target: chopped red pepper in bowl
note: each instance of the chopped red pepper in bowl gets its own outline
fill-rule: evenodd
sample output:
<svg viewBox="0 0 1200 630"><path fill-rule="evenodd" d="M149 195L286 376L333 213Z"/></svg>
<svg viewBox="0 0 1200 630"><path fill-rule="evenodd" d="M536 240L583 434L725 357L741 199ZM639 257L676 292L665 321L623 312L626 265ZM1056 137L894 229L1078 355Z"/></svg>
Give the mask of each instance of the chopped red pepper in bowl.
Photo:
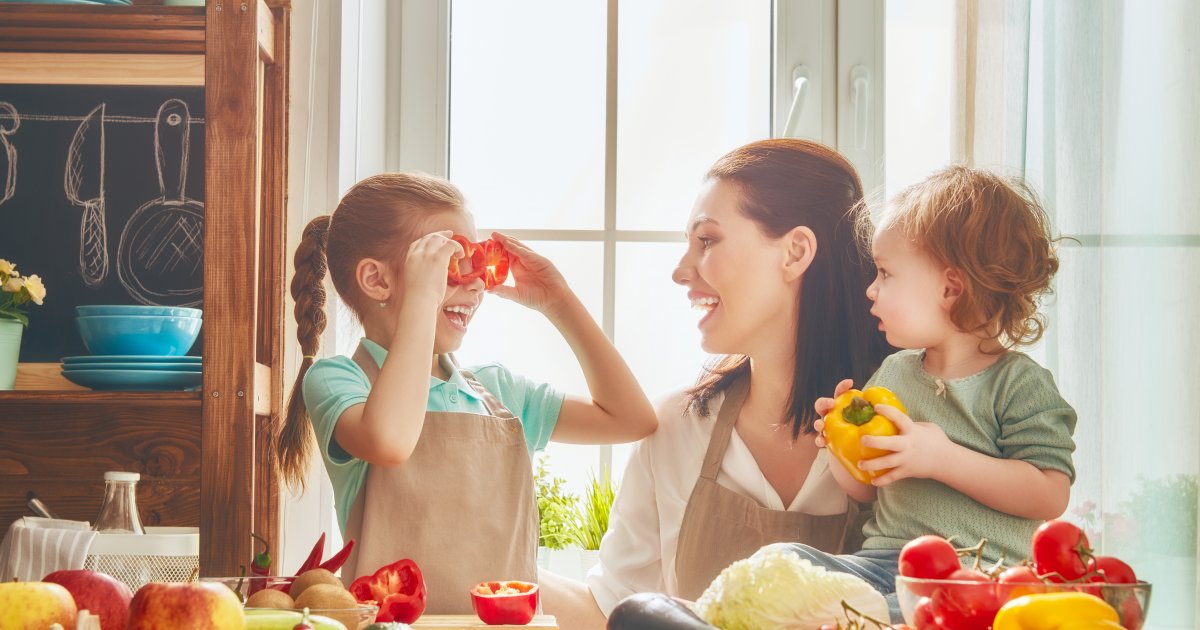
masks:
<svg viewBox="0 0 1200 630"><path fill-rule="evenodd" d="M537 584L519 581L490 581L478 584L471 591L472 602L477 614L482 621L489 625L524 625L529 623L537 612L539 589Z"/></svg>

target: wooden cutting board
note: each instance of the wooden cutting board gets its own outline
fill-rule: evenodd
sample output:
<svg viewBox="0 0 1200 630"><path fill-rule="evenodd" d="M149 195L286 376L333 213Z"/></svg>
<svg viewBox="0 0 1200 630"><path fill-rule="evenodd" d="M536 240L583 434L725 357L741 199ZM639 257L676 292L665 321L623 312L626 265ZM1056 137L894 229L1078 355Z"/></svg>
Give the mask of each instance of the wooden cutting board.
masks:
<svg viewBox="0 0 1200 630"><path fill-rule="evenodd" d="M537 615L528 625L488 625L484 623L475 615L423 615L412 627L416 630L427 628L445 630L474 630L486 628L498 630L548 629L557 630L559 627L554 616L546 615Z"/></svg>

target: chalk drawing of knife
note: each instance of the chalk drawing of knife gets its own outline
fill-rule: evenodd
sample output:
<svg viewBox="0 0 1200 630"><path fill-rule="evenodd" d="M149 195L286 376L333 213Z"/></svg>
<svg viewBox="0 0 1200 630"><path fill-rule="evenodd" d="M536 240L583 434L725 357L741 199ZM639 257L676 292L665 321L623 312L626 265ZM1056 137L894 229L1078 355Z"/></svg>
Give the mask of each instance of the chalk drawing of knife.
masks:
<svg viewBox="0 0 1200 630"><path fill-rule="evenodd" d="M109 263L105 217L105 137L104 120L106 104L101 103L84 118L76 131L69 147L64 178L64 187L67 198L74 204L83 207L80 232L79 271L86 286L95 288L101 285L107 276Z"/></svg>

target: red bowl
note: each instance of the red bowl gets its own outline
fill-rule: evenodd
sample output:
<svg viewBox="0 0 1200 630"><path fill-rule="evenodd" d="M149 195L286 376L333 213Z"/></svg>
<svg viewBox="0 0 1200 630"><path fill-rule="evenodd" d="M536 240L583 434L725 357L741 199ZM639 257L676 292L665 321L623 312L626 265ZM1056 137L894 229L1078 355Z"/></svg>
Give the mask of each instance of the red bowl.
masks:
<svg viewBox="0 0 1200 630"><path fill-rule="evenodd" d="M491 581L478 584L471 590L472 604L479 618L488 625L524 625L529 623L536 613L538 605L539 589L538 584L516 581Z"/></svg>

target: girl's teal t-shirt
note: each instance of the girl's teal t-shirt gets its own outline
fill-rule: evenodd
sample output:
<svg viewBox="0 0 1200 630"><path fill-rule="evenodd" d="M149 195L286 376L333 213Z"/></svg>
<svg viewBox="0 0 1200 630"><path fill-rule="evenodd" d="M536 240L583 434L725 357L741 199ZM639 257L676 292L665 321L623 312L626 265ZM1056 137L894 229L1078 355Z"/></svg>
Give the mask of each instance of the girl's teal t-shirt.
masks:
<svg viewBox="0 0 1200 630"><path fill-rule="evenodd" d="M349 357L337 356L317 361L306 373L303 384L304 399L334 491L339 524L344 533L351 509L366 479L369 464L346 453L334 439L335 427L341 415L350 407L366 402L370 389L367 375ZM476 379L522 422L526 443L531 454L546 447L556 425L564 396L547 384L535 382L513 373L497 362L468 369ZM460 370L455 370L447 381L430 376L427 410L487 414L483 399L467 382ZM361 343L381 367L387 355L387 349L364 337Z"/></svg>

